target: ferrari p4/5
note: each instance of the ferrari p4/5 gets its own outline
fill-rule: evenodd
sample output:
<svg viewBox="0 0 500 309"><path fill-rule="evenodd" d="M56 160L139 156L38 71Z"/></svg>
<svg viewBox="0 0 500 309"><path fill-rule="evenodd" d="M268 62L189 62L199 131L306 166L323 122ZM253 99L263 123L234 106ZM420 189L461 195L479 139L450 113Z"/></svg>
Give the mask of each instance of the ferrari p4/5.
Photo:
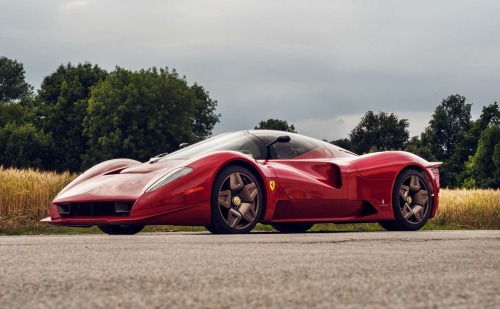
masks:
<svg viewBox="0 0 500 309"><path fill-rule="evenodd" d="M253 130L222 134L178 150L169 154L161 154L144 163L129 159L116 159L103 162L89 169L64 188L56 197L50 206L50 217L42 220L54 225L71 226L97 226L104 232L110 234L136 234L146 225L174 225L205 226L211 233L248 233L257 223L270 224L280 232L305 232L316 223L344 223L377 222L386 229L411 231L421 229L437 212L439 192L439 162L429 162L411 153L399 151L390 151L358 155L329 143L293 133L267 130Z"/></svg>

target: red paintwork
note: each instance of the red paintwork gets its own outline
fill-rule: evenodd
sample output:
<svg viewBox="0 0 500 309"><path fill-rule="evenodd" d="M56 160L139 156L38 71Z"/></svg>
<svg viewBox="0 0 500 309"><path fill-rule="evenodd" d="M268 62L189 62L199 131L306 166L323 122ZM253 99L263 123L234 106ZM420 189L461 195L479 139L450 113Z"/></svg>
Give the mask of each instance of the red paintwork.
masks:
<svg viewBox="0 0 500 309"><path fill-rule="evenodd" d="M405 168L414 167L423 171L432 184L433 206L431 217L435 216L438 206L439 184L439 176L436 165L410 153L404 152L383 152L359 156L340 150L333 146L320 142L322 146L292 159L282 160L255 160L243 153L232 151L216 152L186 160L168 160L152 164L124 159L106 161L94 167L83 174L61 192L53 201L50 211L50 224L75 226L114 224L137 224L208 225L210 221L210 199L212 184L219 171L225 166L233 164L242 165L254 171L260 180L264 190L265 210L261 219L262 223L281 222L373 222L394 219L392 208L392 192L396 178ZM61 217L58 212L57 204L81 202L102 202L105 201L133 201L134 205L128 217L118 216L92 217ZM194 171L153 192L144 192L157 180L175 167L191 166ZM269 182L276 181L276 188L272 191ZM362 213L368 204L372 212Z"/></svg>

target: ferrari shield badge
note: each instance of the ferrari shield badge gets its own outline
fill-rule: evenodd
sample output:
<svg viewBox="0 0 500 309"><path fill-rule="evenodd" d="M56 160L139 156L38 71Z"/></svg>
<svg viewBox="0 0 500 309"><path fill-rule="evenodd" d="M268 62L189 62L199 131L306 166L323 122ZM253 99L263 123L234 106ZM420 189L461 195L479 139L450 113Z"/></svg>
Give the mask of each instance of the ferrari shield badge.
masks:
<svg viewBox="0 0 500 309"><path fill-rule="evenodd" d="M275 181L270 181L269 184L271 190L274 191L276 186Z"/></svg>

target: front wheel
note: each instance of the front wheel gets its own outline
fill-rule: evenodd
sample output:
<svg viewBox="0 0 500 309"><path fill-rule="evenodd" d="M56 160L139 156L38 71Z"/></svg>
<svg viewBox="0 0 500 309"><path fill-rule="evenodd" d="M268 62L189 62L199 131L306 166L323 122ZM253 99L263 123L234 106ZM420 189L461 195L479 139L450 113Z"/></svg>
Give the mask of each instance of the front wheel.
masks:
<svg viewBox="0 0 500 309"><path fill-rule="evenodd" d="M97 227L103 232L109 235L133 235L141 231L144 227L143 225L103 225Z"/></svg>
<svg viewBox="0 0 500 309"><path fill-rule="evenodd" d="M263 196L261 187L259 182L255 175L249 170L243 167L237 166L230 166L223 169L217 176L213 184L211 196L211 221L210 225L206 227L210 232L217 234L238 234L250 232L255 226L259 220L263 209Z"/></svg>
<svg viewBox="0 0 500 309"><path fill-rule="evenodd" d="M395 183L392 200L392 205L395 221L387 221L379 222L382 227L387 230L408 231L413 231L418 230L426 224L429 218L432 209L431 186L425 175L418 171L410 168L398 176Z"/></svg>
<svg viewBox="0 0 500 309"><path fill-rule="evenodd" d="M315 223L301 222L294 222L290 223L272 223L271 226L278 231L284 233L303 233L310 229L314 224Z"/></svg>

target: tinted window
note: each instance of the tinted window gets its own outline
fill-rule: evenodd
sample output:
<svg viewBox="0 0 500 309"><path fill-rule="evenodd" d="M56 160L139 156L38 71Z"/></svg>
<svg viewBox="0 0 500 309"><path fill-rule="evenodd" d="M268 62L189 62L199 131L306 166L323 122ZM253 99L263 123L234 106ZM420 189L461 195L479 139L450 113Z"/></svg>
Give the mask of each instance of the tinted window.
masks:
<svg viewBox="0 0 500 309"><path fill-rule="evenodd" d="M219 135L176 151L162 158L161 160L168 159L182 159L191 158L211 152L220 151L238 151L248 155L256 159L264 159L266 156L266 150L264 145L261 140L246 132L238 132L234 133L228 133Z"/></svg>
<svg viewBox="0 0 500 309"><path fill-rule="evenodd" d="M271 146L271 159L288 159L296 157L306 153L315 149L321 147L321 143L311 138L305 137L297 134L281 132L284 135L288 135L291 139L289 143L276 143ZM266 144L270 143L277 138L278 135L271 135L267 133L261 133L258 131L250 131L257 136Z"/></svg>

